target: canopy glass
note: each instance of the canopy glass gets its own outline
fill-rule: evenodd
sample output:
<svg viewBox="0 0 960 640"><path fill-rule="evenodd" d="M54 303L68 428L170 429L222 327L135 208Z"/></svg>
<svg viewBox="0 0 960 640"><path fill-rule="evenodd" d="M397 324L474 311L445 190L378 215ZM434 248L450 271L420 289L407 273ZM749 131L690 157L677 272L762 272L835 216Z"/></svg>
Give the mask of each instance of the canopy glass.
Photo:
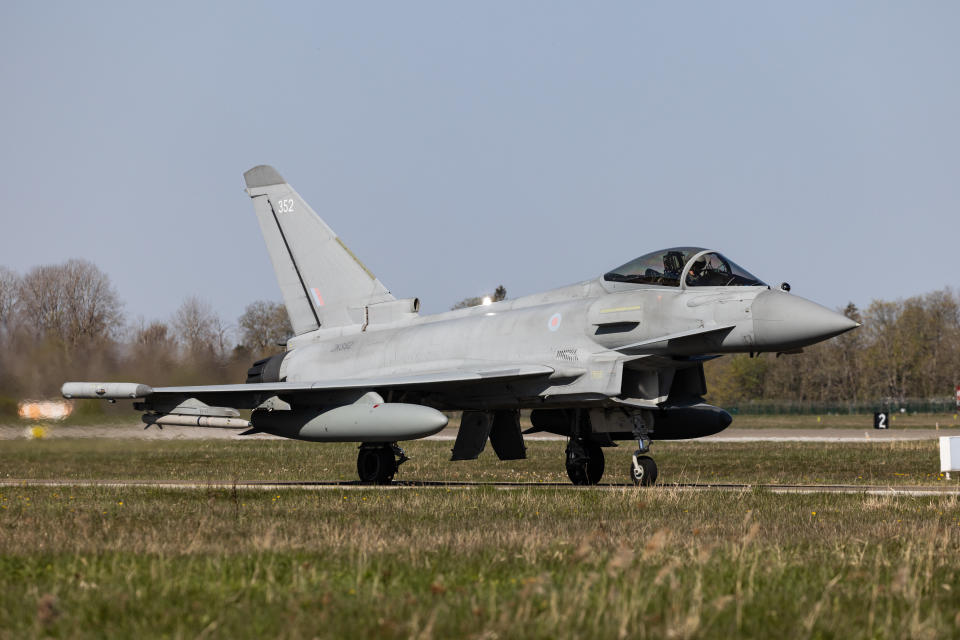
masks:
<svg viewBox="0 0 960 640"><path fill-rule="evenodd" d="M721 254L696 247L674 247L650 253L635 259L605 274L604 280L614 282L625 282L629 283L679 287L683 280L688 287L697 286L766 286L763 282Z"/></svg>

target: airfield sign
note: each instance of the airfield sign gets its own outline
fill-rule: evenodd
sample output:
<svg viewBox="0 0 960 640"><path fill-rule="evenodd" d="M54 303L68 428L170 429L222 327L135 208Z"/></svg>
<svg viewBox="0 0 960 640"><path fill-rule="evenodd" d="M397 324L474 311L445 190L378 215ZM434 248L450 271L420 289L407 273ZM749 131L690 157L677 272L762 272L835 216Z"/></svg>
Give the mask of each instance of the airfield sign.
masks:
<svg viewBox="0 0 960 640"><path fill-rule="evenodd" d="M874 425L873 425L875 429L887 429L889 425L889 413L885 412L878 412L874 413Z"/></svg>

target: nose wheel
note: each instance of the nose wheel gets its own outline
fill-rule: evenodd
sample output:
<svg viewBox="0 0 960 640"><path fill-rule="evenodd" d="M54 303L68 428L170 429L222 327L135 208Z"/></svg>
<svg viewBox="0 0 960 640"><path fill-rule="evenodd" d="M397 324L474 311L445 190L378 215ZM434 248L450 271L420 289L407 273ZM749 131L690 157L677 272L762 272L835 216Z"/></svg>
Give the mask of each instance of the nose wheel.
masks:
<svg viewBox="0 0 960 640"><path fill-rule="evenodd" d="M638 486L652 486L656 481L658 473L658 469L655 461L648 456L642 455L639 449L632 457L630 465L630 476L634 484Z"/></svg>
<svg viewBox="0 0 960 640"><path fill-rule="evenodd" d="M631 479L636 486L652 486L656 482L658 471L655 461L646 454L649 452L654 430L654 413L644 410L633 414L633 434L639 446L632 456L629 471Z"/></svg>
<svg viewBox="0 0 960 640"><path fill-rule="evenodd" d="M396 443L388 444L375 444L363 443L360 447L357 460L357 471L361 482L373 484L389 484L393 479L399 465L409 459Z"/></svg>

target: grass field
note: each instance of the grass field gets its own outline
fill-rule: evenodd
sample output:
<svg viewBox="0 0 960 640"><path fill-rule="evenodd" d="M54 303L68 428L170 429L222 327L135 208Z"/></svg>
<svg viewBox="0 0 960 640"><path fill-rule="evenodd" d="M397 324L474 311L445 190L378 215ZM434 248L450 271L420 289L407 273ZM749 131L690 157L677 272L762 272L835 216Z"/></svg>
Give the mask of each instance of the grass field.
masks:
<svg viewBox="0 0 960 640"><path fill-rule="evenodd" d="M0 478L28 479L59 478L80 479L297 482L308 481L352 481L356 479L356 444L316 444L285 440L195 441L157 441L90 439L17 440L0 442ZM667 484L717 482L762 484L773 483L895 485L946 484L940 473L937 440L874 443L812 443L790 442L730 443L705 442L655 442L652 452L660 467L660 481ZM528 441L528 460L499 462L489 447L477 461L448 462L453 442L418 441L403 444L412 459L401 467L398 480L459 481L568 482L563 465L564 441ZM603 483L626 484L631 444L623 442L619 447L605 449L607 469Z"/></svg>
<svg viewBox="0 0 960 640"><path fill-rule="evenodd" d="M0 637L475 637L785 637L922 638L955 637L960 633L960 504L955 496L918 497L835 494L782 495L759 489L728 492L686 491L666 486L656 488L458 487L286 489L279 491L212 489L0 487ZM57 440L0 442L0 475L9 478L292 481L354 479L355 446L273 441L159 441ZM655 450L664 482L814 482L956 486L939 477L936 441L876 444L658 443ZM417 442L407 448L414 459L402 467L401 479L563 481L562 442L532 442L529 460L498 464L488 450L477 462L447 463L451 442ZM608 479L623 481L628 449L608 449Z"/></svg>

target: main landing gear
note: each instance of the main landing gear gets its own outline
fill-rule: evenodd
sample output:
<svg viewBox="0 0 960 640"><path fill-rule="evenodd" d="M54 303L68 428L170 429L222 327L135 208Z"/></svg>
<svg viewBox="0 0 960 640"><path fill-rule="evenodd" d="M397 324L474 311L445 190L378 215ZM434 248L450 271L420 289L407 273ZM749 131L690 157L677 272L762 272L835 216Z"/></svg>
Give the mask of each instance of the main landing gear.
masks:
<svg viewBox="0 0 960 640"><path fill-rule="evenodd" d="M400 464L409 459L397 443L362 443L359 449L357 461L357 470L361 482L375 484L390 484Z"/></svg>
<svg viewBox="0 0 960 640"><path fill-rule="evenodd" d="M605 461L602 449L596 442L583 438L570 438L566 450L566 469L568 477L574 485L593 485L598 484L603 475L605 467Z"/></svg>

